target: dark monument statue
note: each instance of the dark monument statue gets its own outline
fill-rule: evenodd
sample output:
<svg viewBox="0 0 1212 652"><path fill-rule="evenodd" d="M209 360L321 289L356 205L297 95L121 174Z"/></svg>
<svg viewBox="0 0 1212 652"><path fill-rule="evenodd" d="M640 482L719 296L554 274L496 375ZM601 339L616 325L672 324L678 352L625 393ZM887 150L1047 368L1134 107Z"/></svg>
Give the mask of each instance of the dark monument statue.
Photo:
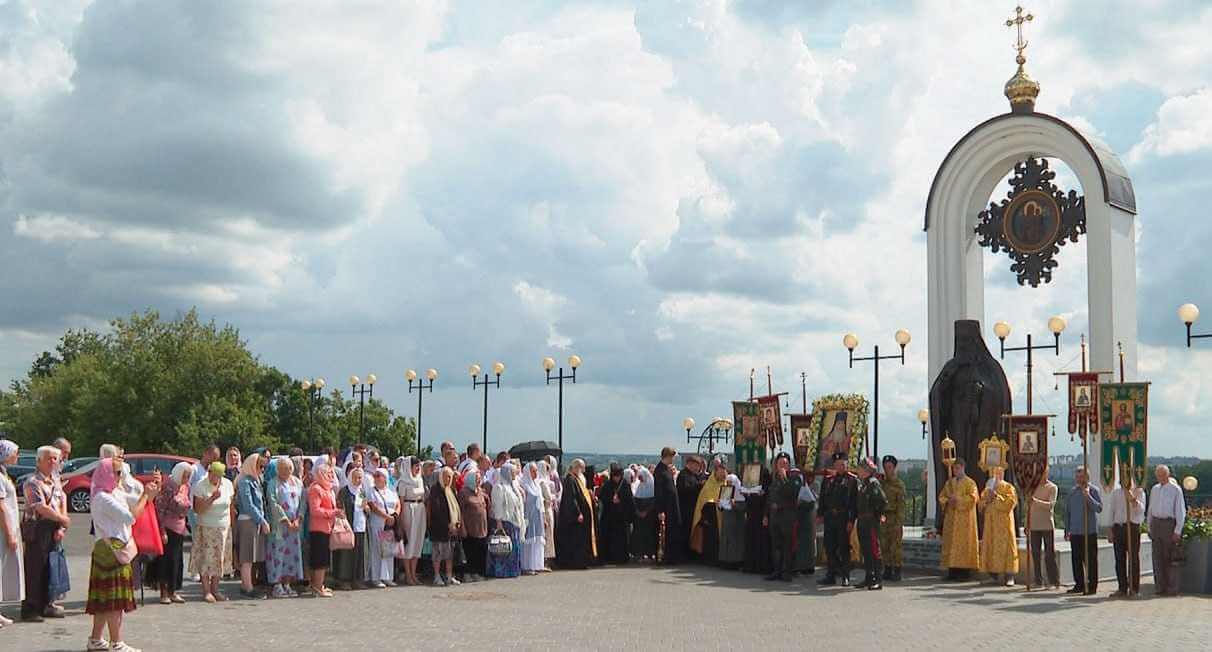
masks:
<svg viewBox="0 0 1212 652"><path fill-rule="evenodd" d="M946 363L933 383L929 395L932 441L936 462L935 497L939 494L948 478L946 466L941 463L941 441L948 436L955 442L957 456L966 462L966 472L976 483L979 491L983 490L988 477L979 467L979 443L994 433L1003 434L1003 415L1011 413L1012 403L1008 381L1001 365L990 353L981 335L980 324L977 320L957 320L954 325L955 343L953 358ZM935 527L941 529L943 513L939 509ZM1013 481L1007 468L1007 481Z"/></svg>

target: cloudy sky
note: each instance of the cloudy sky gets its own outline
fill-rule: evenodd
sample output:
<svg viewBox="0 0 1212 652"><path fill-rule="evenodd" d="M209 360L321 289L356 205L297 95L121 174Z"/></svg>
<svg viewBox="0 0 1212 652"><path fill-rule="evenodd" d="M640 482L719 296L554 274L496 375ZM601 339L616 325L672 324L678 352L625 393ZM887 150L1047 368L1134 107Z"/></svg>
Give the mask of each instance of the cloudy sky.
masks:
<svg viewBox="0 0 1212 652"><path fill-rule="evenodd" d="M20 376L62 331L154 306L168 316L196 305L204 315L237 324L261 358L299 377L322 376L341 388L350 374L378 373L378 394L400 413L415 414L415 396L405 392L404 369L435 367L443 374L425 403L424 438L479 439L481 402L464 371L471 362L508 364L501 389L491 396L491 448L530 438L555 438L555 388L543 386L541 357L583 356L578 385L566 389L567 449L646 453L681 437L685 415L705 422L747 394L749 368L773 366L776 391L791 391L798 412L802 370L809 395L872 389L869 365L848 369L842 334L891 349L897 327L914 332L906 366L882 366L881 450L923 457L915 411L927 401L924 205L932 176L951 144L978 122L1007 110L1001 86L1013 71L1012 3L732 0L563 2L64 0L0 0L0 381ZM1057 2L1035 2L1028 70L1044 86L1037 108L1068 120L1119 152L1136 186L1142 373L1155 382L1150 453L1210 455L1212 351L1184 349L1175 307L1187 300L1209 304L1211 222L1202 208L1212 156L1212 12L1199 1ZM1060 357L1042 356L1037 367L1037 409L1063 410L1051 371L1076 365L1077 337L1085 328L1085 244L1065 247L1053 285L1036 291L1017 287L1005 258L986 257L986 322L1010 320L1017 339L1060 312L1071 323ZM1023 359L1005 363L1023 407ZM1053 450L1077 451L1061 428Z"/></svg>

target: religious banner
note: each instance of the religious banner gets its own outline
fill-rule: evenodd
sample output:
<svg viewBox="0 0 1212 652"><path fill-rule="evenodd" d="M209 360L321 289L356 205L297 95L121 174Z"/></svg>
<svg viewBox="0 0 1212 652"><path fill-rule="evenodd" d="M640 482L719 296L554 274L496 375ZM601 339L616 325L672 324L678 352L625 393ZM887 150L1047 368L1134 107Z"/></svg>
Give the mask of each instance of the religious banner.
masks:
<svg viewBox="0 0 1212 652"><path fill-rule="evenodd" d="M1121 477L1130 475L1139 487L1144 485L1147 471L1148 382L1104 383L1099 387L1099 401L1101 417L1102 457L1102 471L1103 485L1109 487L1113 484L1117 463L1121 471Z"/></svg>
<svg viewBox="0 0 1212 652"><path fill-rule="evenodd" d="M813 461L807 452L814 447L814 434L811 428L811 414L790 414L790 434L792 441L796 466L810 474L814 469ZM811 478L811 474L806 477Z"/></svg>
<svg viewBox="0 0 1212 652"><path fill-rule="evenodd" d="M1078 434L1085 441L1087 433L1098 435L1100 427L1098 411L1099 401L1099 372L1068 372L1069 410L1068 430L1072 434Z"/></svg>
<svg viewBox="0 0 1212 652"><path fill-rule="evenodd" d="M856 466L863 451L863 444L867 431L867 418L869 403L862 394L825 395L813 401L812 412L809 428L810 432L809 447L805 453L805 470L820 471L830 467L833 454L839 452L846 454L851 467Z"/></svg>
<svg viewBox="0 0 1212 652"><path fill-rule="evenodd" d="M1025 495L1029 495L1044 481L1048 462L1048 415L1007 415L1007 432L1009 440L1009 450L1011 466L1014 476Z"/></svg>
<svg viewBox="0 0 1212 652"><path fill-rule="evenodd" d="M744 486L757 486L760 482L760 470L766 462L766 440L762 431L759 404L755 401L733 401L734 447L735 464Z"/></svg>
<svg viewBox="0 0 1212 652"><path fill-rule="evenodd" d="M766 396L756 397L760 412L760 427L768 447L773 448L782 446L784 442L782 421L778 395L770 395Z"/></svg>

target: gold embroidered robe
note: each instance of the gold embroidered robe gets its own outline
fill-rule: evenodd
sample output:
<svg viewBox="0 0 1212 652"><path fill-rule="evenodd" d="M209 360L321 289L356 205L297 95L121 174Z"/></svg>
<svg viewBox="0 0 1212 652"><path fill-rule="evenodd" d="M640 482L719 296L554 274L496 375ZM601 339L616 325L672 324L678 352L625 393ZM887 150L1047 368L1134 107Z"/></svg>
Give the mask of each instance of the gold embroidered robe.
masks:
<svg viewBox="0 0 1212 652"><path fill-rule="evenodd" d="M941 566L946 569L976 569L980 567L976 514L978 495L976 484L971 478L966 476L959 479L953 478L949 479L939 497L939 502L945 510Z"/></svg>
<svg viewBox="0 0 1212 652"><path fill-rule="evenodd" d="M1014 525L1014 511L1017 505L1017 496L1014 486L1004 481L998 483L996 489L985 489L981 499L990 501L984 506L984 538L981 542L979 559L981 571L996 574L1007 573L1012 575L1017 573L1019 560Z"/></svg>

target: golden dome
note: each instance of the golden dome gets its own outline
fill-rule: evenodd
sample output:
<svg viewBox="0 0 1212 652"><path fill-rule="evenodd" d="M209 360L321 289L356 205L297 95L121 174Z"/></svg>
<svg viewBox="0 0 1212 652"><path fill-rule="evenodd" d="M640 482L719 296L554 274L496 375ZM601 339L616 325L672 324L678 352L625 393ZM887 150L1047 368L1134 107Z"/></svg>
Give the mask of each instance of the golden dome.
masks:
<svg viewBox="0 0 1212 652"><path fill-rule="evenodd" d="M1017 57L1018 71L1005 83L1004 92L1011 105L1011 111L1016 113L1033 112L1036 99L1040 91L1040 84L1029 77L1024 69L1025 59L1021 54Z"/></svg>

